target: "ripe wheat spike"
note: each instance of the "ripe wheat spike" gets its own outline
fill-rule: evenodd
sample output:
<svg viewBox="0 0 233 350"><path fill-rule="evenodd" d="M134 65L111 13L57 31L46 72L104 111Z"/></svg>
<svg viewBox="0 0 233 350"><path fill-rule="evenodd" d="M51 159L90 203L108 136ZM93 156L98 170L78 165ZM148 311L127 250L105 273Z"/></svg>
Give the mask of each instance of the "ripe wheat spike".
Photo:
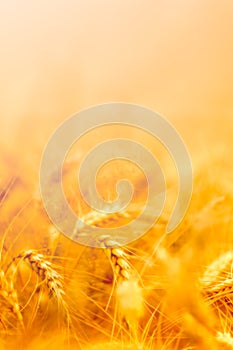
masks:
<svg viewBox="0 0 233 350"><path fill-rule="evenodd" d="M27 262L34 272L39 276L42 281L46 283L48 289L51 295L55 298L59 305L63 306L67 311L67 306L64 297L65 293L63 283L64 283L63 278L53 267L52 263L46 260L43 254L38 253L36 250L27 250L22 252L12 259L14 262L18 260Z"/></svg>

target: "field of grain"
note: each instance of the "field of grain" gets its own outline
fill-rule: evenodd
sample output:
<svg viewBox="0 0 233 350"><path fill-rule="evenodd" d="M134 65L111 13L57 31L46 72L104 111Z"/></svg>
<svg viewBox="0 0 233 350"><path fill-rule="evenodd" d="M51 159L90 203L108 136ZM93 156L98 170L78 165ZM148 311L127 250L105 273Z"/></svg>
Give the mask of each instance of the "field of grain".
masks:
<svg viewBox="0 0 233 350"><path fill-rule="evenodd" d="M0 250L0 350L204 350L233 349L233 169L232 165L233 143L233 5L232 0L145 0L100 0L52 0L48 1L11 0L0 2ZM151 229L139 239L127 245L113 248L104 240L100 249L80 245L63 235L48 217L41 199L39 187L39 173L41 157L50 136L60 123L84 108L99 104L119 101L145 106L164 116L179 132L190 154L194 178L192 198L188 210L181 223L170 235L166 234L166 227L177 197L178 179L174 163L163 145L145 132L126 126L114 130L109 126L98 128L85 135L73 146L64 163L63 180L64 192L73 210L86 222L94 227L116 228L134 220L141 211L148 192L145 176L135 165L122 160L110 162L99 170L96 186L104 200L116 200L116 182L123 177L131 181L135 190L131 206L123 211L104 216L90 209L82 200L78 185L77 174L80 164L90 149L107 138L126 137L142 144L158 159L164 172L167 190L164 210Z"/></svg>
<svg viewBox="0 0 233 350"><path fill-rule="evenodd" d="M31 157L17 157L17 151L4 149L1 155L1 240L0 293L1 311L0 336L2 349L146 349L233 349L233 280L232 271L233 261L232 210L233 198L231 154L233 146L229 130L233 127L229 119L213 129L208 123L203 123L204 134L199 133L199 146L189 128L183 127L184 134L196 147L190 147L194 173L194 187L190 206L181 224L169 236L164 232L175 195L176 181L168 167L168 193L164 212L151 230L139 239L127 246L115 248L89 248L78 244L61 234L50 221L41 202L36 175L32 170ZM137 186L134 210L104 217L81 208L72 184L72 172L77 164L73 155L71 160L66 162L64 176L66 192L72 204L90 225L105 227L117 227L133 219L139 210L145 188L139 174L135 175ZM99 181L100 192L102 177L104 191L115 192L111 182L119 174L118 167L111 163ZM106 173L111 180L106 184Z"/></svg>

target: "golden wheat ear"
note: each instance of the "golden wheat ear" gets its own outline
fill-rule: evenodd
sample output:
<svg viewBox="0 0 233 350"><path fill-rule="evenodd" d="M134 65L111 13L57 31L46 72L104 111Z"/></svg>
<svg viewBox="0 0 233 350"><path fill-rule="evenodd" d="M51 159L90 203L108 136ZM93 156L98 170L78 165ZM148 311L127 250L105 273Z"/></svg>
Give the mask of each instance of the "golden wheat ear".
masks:
<svg viewBox="0 0 233 350"><path fill-rule="evenodd" d="M126 248L123 248L112 241L111 237L107 236L100 237L98 242L105 252L110 261L113 272L113 282L116 287L115 293L117 308L118 309L120 318L125 322L128 328L134 337L138 339L138 330L139 320L143 314L144 306L144 302L142 290L140 283L139 275L129 262L130 260L130 255L126 252ZM139 208L140 206L132 206L131 210L118 212L111 214L103 214L96 212L91 212L82 218L84 222L97 227L110 227L115 224L122 225L127 220L137 217L140 212Z"/></svg>
<svg viewBox="0 0 233 350"><path fill-rule="evenodd" d="M203 275L199 280L202 292L208 303L215 306L217 310L222 310L226 316L230 316L232 321L233 321L232 299L233 293L233 251L229 251L221 255L208 266L207 267Z"/></svg>
<svg viewBox="0 0 233 350"><path fill-rule="evenodd" d="M202 276L199 280L201 290L204 298L207 303L212 306L220 321L220 325L228 324L233 325L233 310L232 306L233 290L233 251L231 250L224 253L219 256L207 266ZM229 348L233 348L233 342L232 333L225 330L221 332L219 331L216 336L216 340L220 343L225 345L225 347ZM231 330L232 325L231 327L227 330Z"/></svg>
<svg viewBox="0 0 233 350"><path fill-rule="evenodd" d="M105 247L105 252L110 260L113 271L114 277L114 282L116 285L116 303L120 318L125 321L128 328L130 332L136 341L138 338L138 331L139 321L143 314L144 308L144 302L142 290L140 283L138 274L129 262L130 256L122 247L112 248L108 248L111 242L104 242Z"/></svg>
<svg viewBox="0 0 233 350"><path fill-rule="evenodd" d="M62 276L56 271L51 262L47 260L43 254L39 253L35 250L27 250L20 253L20 254L13 258L13 261L22 260L28 263L31 268L40 278L46 284L50 294L57 301L59 306L63 306L67 311L67 305L64 299L65 294L64 287L64 281Z"/></svg>
<svg viewBox="0 0 233 350"><path fill-rule="evenodd" d="M216 289L218 284L225 281L226 277L231 278L233 279L233 251L227 251L221 255L211 263L206 268L203 275L200 279L200 281L202 285L205 290L212 290Z"/></svg>

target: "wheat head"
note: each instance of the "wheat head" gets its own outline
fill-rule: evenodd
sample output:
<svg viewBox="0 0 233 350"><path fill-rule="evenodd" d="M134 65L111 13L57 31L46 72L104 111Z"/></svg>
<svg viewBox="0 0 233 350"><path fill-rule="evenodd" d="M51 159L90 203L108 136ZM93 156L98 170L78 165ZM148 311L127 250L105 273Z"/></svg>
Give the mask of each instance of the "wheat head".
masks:
<svg viewBox="0 0 233 350"><path fill-rule="evenodd" d="M13 258L13 261L22 260L28 263L34 272L40 277L42 281L46 283L48 289L51 295L57 300L58 304L64 306L65 308L67 307L64 298L65 293L63 283L63 278L54 268L51 262L47 261L43 254L38 253L36 250L27 250L20 253L20 254Z"/></svg>

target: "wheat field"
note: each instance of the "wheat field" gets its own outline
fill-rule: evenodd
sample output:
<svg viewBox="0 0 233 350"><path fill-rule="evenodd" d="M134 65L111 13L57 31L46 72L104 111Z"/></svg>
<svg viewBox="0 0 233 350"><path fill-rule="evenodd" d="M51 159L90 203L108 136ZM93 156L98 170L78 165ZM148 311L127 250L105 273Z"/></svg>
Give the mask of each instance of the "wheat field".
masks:
<svg viewBox="0 0 233 350"><path fill-rule="evenodd" d="M183 136L189 138L194 174L194 186L190 206L182 222L171 234L166 234L165 229L175 197L176 178L168 172L168 194L164 212L148 233L125 247L111 248L104 244L102 249L81 246L60 233L48 218L38 192L37 167L30 157L33 148L20 158L16 150L2 147L1 164L0 224L1 230L0 261L0 301L1 305L0 332L1 349L82 349L87 350L116 349L143 350L172 349L233 349L233 240L232 231L233 227L232 212L233 197L231 156L233 146L230 130L232 123L228 120L213 127L206 121L204 125L199 149L189 127L183 126ZM84 220L93 226L108 227L117 227L137 217L145 189L140 174L136 174L137 190L133 210L104 217L80 206L72 184L72 172L77 164L74 156L65 164L64 181L66 192L72 204L81 213ZM111 164L102 175L104 191L111 192L111 186L104 186L106 175L119 176L119 168ZM192 149L192 142L198 148Z"/></svg>
<svg viewBox="0 0 233 350"><path fill-rule="evenodd" d="M233 349L233 138L233 0L126 0L39 0L0 0L0 266L0 350L204 350ZM171 234L166 234L166 228L177 196L178 180L175 166L163 145L146 133L129 127L97 129L85 134L70 150L63 167L63 188L69 203L76 214L92 227L117 228L132 221L140 214L148 193L145 176L135 165L121 160L111 162L99 170L96 187L105 200L116 200L116 184L119 179L127 178L135 188L132 204L124 210L110 215L101 215L88 207L81 198L77 177L80 164L89 150L97 144L116 137L129 138L143 145L160 163L165 175L167 192L164 209L152 228L141 237L127 245L113 248L103 239L101 248L91 248L76 243L61 233L48 217L42 202L39 187L39 172L41 156L51 134L66 118L90 106L119 101L144 106L161 114L178 130L190 154L194 178L192 198L187 212L179 226ZM148 215L154 216L153 208Z"/></svg>

